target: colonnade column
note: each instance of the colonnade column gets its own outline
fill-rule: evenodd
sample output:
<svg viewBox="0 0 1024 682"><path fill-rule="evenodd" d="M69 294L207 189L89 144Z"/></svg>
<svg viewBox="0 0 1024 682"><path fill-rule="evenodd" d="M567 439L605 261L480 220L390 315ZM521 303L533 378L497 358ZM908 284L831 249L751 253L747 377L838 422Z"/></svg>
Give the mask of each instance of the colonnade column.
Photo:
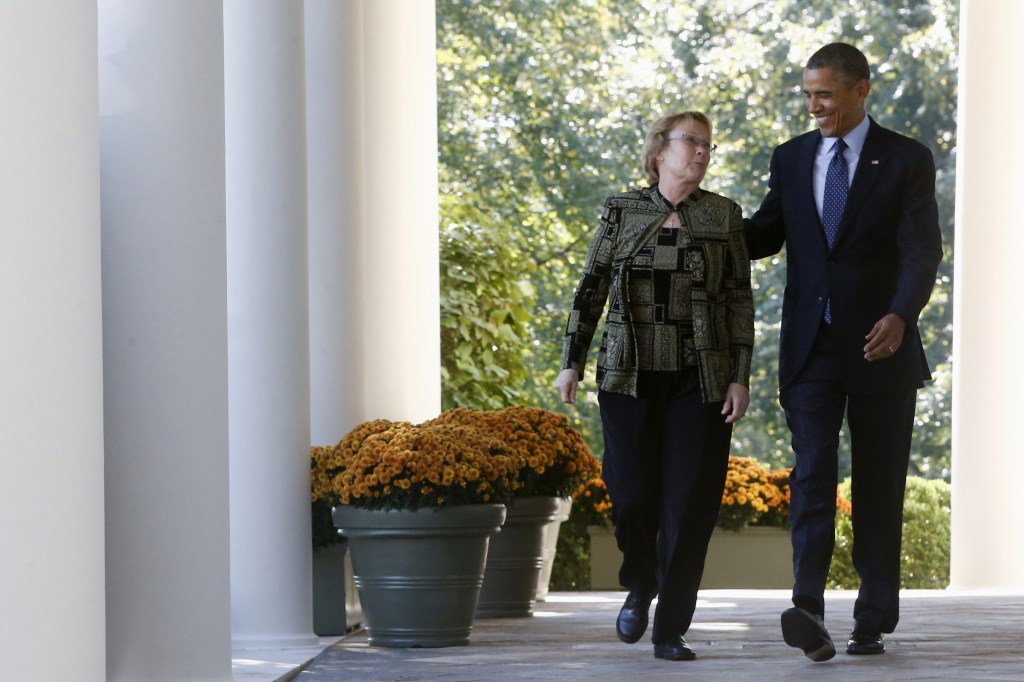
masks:
<svg viewBox="0 0 1024 682"><path fill-rule="evenodd" d="M363 15L361 2L329 0L306 0L307 152L308 156L311 426L312 444L332 445L364 418L363 403L364 370L363 277L365 212L363 172L364 147L363 126Z"/></svg>
<svg viewBox="0 0 1024 682"><path fill-rule="evenodd" d="M303 3L292 0L228 0L224 3L228 274L229 390L232 636L236 649L316 645L312 631L310 491L309 466L309 365Z"/></svg>
<svg viewBox="0 0 1024 682"><path fill-rule="evenodd" d="M0 166L0 422L0 644L0 679L102 680L104 676L104 558L102 368L100 265L99 159L97 134L96 3L59 0L10 0L0 5L0 91L5 94L0 119L4 140Z"/></svg>
<svg viewBox="0 0 1024 682"><path fill-rule="evenodd" d="M1021 319L1021 255L1024 251L1018 198L1024 183L1024 141L1010 122L1024 107L1024 91L1017 87L1024 58L1024 5L1014 0L963 0L961 6L957 168L953 381L953 410L951 587L1021 590L1024 586L1024 543L1020 539L1019 483L1016 474L1024 463L1020 406L1016 396L1024 380L1024 367L1019 358L1024 329Z"/></svg>
<svg viewBox="0 0 1024 682"><path fill-rule="evenodd" d="M366 382L365 407L367 417L419 421L436 416L440 409L440 346L439 277L435 3L431 0L375 0L363 2L364 75L363 79L365 166L365 256L363 285Z"/></svg>
<svg viewBox="0 0 1024 682"><path fill-rule="evenodd" d="M306 0L310 258L310 309L312 389L312 437L315 444L333 444L359 421L375 418L416 421L436 416L440 408L440 355L438 237L435 9L433 0L352 0L343 4L326 0Z"/></svg>
<svg viewBox="0 0 1024 682"><path fill-rule="evenodd" d="M101 0L99 4L100 132L102 162L103 336L105 392L108 680L231 680L228 472L228 407L222 12L218 3L171 0ZM54 622L54 627L68 642L89 633ZM63 651L46 660L77 662ZM72 674L52 679L94 679Z"/></svg>

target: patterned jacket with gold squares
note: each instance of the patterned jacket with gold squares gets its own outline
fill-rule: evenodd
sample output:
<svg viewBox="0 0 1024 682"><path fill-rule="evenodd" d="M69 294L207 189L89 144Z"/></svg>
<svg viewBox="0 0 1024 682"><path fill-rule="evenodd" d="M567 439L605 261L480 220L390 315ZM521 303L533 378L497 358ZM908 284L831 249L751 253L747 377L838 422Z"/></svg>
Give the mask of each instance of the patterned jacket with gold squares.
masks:
<svg viewBox="0 0 1024 682"><path fill-rule="evenodd" d="M723 401L729 383L748 385L754 336L754 315L750 277L750 263L743 235L742 213L738 204L720 195L698 189L676 207L666 200L654 186L612 196L606 200L600 225L588 251L583 273L572 302L563 348L562 369L574 368L582 379L586 355L608 301L608 312L598 358L596 379L600 389L636 396L638 369L675 370L684 362L698 365L703 400L710 402ZM677 211L681 220L678 272L671 274L684 284L670 287L672 300L654 301L654 287L647 285L662 224L671 211ZM687 338L675 339L678 327L667 322L667 310L683 311Z"/></svg>

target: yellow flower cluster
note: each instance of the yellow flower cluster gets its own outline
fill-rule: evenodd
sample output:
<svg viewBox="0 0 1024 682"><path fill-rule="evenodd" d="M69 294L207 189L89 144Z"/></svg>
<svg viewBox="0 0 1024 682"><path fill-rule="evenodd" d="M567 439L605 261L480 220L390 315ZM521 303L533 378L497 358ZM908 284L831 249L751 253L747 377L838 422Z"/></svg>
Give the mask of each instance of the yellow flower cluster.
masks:
<svg viewBox="0 0 1024 682"><path fill-rule="evenodd" d="M320 500L332 501L336 496L335 478L357 454L364 440L373 435L395 428L408 427L408 423L380 419L362 423L353 429L336 446L311 446L311 497L314 502Z"/></svg>
<svg viewBox="0 0 1024 682"><path fill-rule="evenodd" d="M769 471L753 458L730 456L718 521L720 527L738 529L748 525L785 525L789 507L788 469Z"/></svg>
<svg viewBox="0 0 1024 682"><path fill-rule="evenodd" d="M841 485L837 489L836 505L837 515L844 516L852 516L852 501L843 496Z"/></svg>
<svg viewBox="0 0 1024 682"><path fill-rule="evenodd" d="M348 434L333 448L312 448L312 500L326 500L330 503L377 509L406 509L453 504L507 502L515 485L514 479L516 459L502 443L479 430L451 424L429 424L414 425L404 422L390 423L379 420L362 424Z"/></svg>
<svg viewBox="0 0 1024 682"><path fill-rule="evenodd" d="M515 495L521 497L540 495L568 496L582 483L596 476L600 470L600 463L587 446L582 436L569 422L565 415L536 407L516 406L492 411L479 411L463 408L448 409L430 423L463 425L479 429L503 443L517 458Z"/></svg>
<svg viewBox="0 0 1024 682"><path fill-rule="evenodd" d="M414 509L426 506L509 502L513 495L565 495L600 468L599 463L564 416L538 408L519 407L485 412L457 408L421 424L377 420L361 423L333 447L311 447L311 499L316 504L342 504L375 509Z"/></svg>
<svg viewBox="0 0 1024 682"><path fill-rule="evenodd" d="M584 526L597 525L610 526L612 503L604 482L600 477L596 477L579 485L573 496L573 503L571 514L575 517L580 517L580 521Z"/></svg>
<svg viewBox="0 0 1024 682"><path fill-rule="evenodd" d="M768 470L752 458L730 456L717 525L723 528L737 530L746 526L787 527L790 498L789 478L792 472L791 468ZM598 477L581 484L573 495L572 516L581 516L585 525L610 525L612 504L603 481ZM852 512L852 504L837 487L836 505L838 514L849 516Z"/></svg>
<svg viewBox="0 0 1024 682"><path fill-rule="evenodd" d="M784 527L788 524L789 490L788 480L792 469L768 470L752 458L730 456L729 463L718 520L718 526L729 529L737 529L750 525ZM580 513L588 516L587 525L610 525L612 503L602 480L596 479L584 483L574 496L573 514Z"/></svg>

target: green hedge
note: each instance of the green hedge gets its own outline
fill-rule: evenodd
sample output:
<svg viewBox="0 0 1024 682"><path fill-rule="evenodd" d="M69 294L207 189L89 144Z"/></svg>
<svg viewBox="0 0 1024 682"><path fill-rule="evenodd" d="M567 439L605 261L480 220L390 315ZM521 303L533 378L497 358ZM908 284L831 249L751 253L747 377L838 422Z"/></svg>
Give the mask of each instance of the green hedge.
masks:
<svg viewBox="0 0 1024 682"><path fill-rule="evenodd" d="M950 557L950 484L942 480L931 480L912 476L907 478L907 487L904 506L901 583L902 589L945 589L949 583ZM836 545L827 587L837 589L857 589L860 581L852 564L853 537L851 516L840 512L836 521ZM846 479L840 486L840 495L852 500L850 480Z"/></svg>

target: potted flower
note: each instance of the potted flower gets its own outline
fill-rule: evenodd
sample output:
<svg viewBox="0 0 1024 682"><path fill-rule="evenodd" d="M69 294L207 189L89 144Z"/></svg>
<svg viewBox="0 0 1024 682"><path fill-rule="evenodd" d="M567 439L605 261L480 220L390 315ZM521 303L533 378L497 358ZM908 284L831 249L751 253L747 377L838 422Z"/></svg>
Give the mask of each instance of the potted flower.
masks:
<svg viewBox="0 0 1024 682"><path fill-rule="evenodd" d="M335 527L331 516L333 504L329 488L328 470L333 456L333 448L312 446L310 452L311 504L311 532L313 552L313 630L320 637L343 635L360 624L362 617L353 578L347 543Z"/></svg>
<svg viewBox="0 0 1024 682"><path fill-rule="evenodd" d="M513 497L502 531L491 543L477 615L487 617L520 617L532 615L535 602L547 594L561 522L568 518L572 492L584 482L599 474L600 463L589 449L580 433L572 427L565 415L538 407L516 406L497 410L483 411L459 408L446 411L430 423L463 425L476 428L501 441L517 459Z"/></svg>
<svg viewBox="0 0 1024 682"><path fill-rule="evenodd" d="M416 510L427 507L436 509L471 504L502 504L510 501L513 490L517 487L518 457L503 443L492 435L472 426L432 421L420 425L382 420L375 420L358 425L332 449L326 468L325 495L333 504L369 510Z"/></svg>
<svg viewBox="0 0 1024 682"><path fill-rule="evenodd" d="M792 553L788 530L789 486L790 469L770 470L753 458L730 456L716 529L709 545L701 587L706 588L789 588L793 584Z"/></svg>
<svg viewBox="0 0 1024 682"><path fill-rule="evenodd" d="M596 476L600 470L600 463L587 446L582 436L570 423L566 416L543 408L526 406L516 406L497 410L481 411L465 408L455 408L448 410L426 424L442 424L466 426L478 429L503 443L517 459L514 492L516 498L539 496L565 497L571 495L580 484Z"/></svg>
<svg viewBox="0 0 1024 682"><path fill-rule="evenodd" d="M479 429L455 424L419 424L374 420L360 424L335 445L319 453L323 465L314 472L314 496L332 506L333 521L349 543L370 645L397 647L416 646L428 647L467 644L481 587L489 539L500 529L516 482L518 459L503 443Z"/></svg>
<svg viewBox="0 0 1024 682"><path fill-rule="evenodd" d="M789 487L788 480L791 470L785 469L770 471L753 458L730 456L717 526L724 529L737 531L747 527L773 527L788 528Z"/></svg>
<svg viewBox="0 0 1024 682"><path fill-rule="evenodd" d="M792 586L791 551L788 530L789 484L790 469L769 470L753 458L730 456L717 524L708 549L701 588L749 587L754 588L783 588ZM610 521L611 502L599 481L589 484L591 514L601 522L589 525L591 584L594 589L618 589L617 569L621 558L616 547ZM582 507L577 496L575 510Z"/></svg>
<svg viewBox="0 0 1024 682"><path fill-rule="evenodd" d="M590 526L594 525L611 528L611 513L612 503L603 479L596 477L579 485L573 496L573 516L580 518L585 525Z"/></svg>

